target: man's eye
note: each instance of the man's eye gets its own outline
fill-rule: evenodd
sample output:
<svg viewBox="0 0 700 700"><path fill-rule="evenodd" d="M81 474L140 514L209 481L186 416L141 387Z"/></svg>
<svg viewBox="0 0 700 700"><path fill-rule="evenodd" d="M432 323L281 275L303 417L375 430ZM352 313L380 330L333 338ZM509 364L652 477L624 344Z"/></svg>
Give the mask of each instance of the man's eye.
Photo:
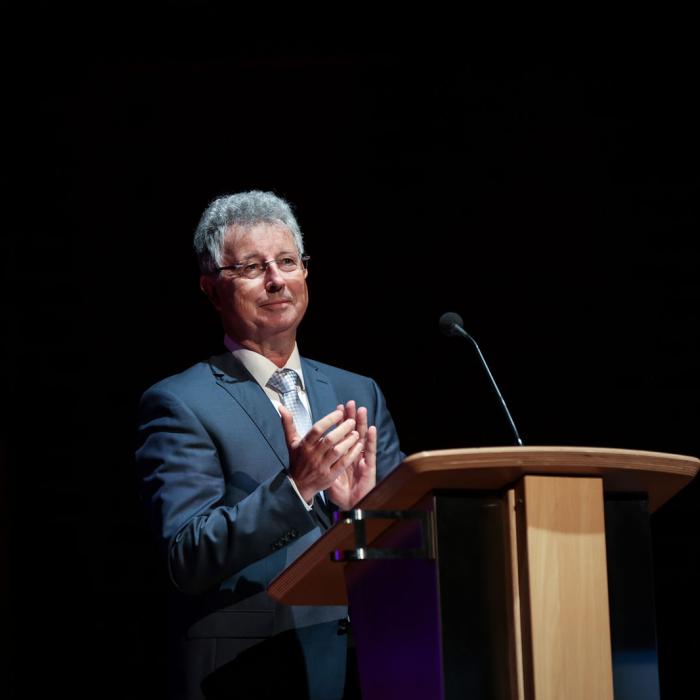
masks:
<svg viewBox="0 0 700 700"><path fill-rule="evenodd" d="M294 257L283 257L278 260L279 267L285 267L289 268L294 266L298 263Z"/></svg>
<svg viewBox="0 0 700 700"><path fill-rule="evenodd" d="M255 262L251 262L244 265L242 269L244 274L254 274L259 271L261 267L260 263Z"/></svg>

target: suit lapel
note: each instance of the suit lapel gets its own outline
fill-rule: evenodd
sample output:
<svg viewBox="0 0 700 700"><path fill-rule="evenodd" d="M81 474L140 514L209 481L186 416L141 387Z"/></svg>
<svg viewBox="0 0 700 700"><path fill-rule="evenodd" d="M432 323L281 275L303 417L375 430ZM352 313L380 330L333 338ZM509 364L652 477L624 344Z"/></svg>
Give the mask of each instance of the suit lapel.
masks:
<svg viewBox="0 0 700 700"><path fill-rule="evenodd" d="M278 412L263 390L251 375L232 353L228 352L211 358L209 362L215 381L236 401L255 424L278 458L285 469L289 466L288 451ZM336 393L328 378L314 362L301 358L305 387L311 409L313 423L334 410L338 404ZM331 523L331 512L337 508L329 502L322 504L317 496L314 500L313 511L326 529Z"/></svg>
<svg viewBox="0 0 700 700"><path fill-rule="evenodd" d="M311 408L312 418L312 422L316 422L337 408L338 402L335 391L328 378L315 363L302 357L301 359L302 369L304 377L305 387Z"/></svg>
<svg viewBox="0 0 700 700"><path fill-rule="evenodd" d="M239 404L258 428L262 435L285 468L289 465L288 451L278 412L263 390L241 363L230 352L210 358L210 366L216 382Z"/></svg>

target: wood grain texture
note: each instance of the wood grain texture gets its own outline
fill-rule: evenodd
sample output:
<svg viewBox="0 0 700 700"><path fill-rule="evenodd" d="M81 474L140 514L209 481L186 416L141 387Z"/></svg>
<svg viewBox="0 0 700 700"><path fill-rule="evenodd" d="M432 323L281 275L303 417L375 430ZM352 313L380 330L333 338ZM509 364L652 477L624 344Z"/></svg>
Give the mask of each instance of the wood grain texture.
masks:
<svg viewBox="0 0 700 700"><path fill-rule="evenodd" d="M535 700L591 700L613 700L613 691L602 478L527 477L517 489L519 545L525 549L520 552L521 601L523 620L524 665L526 697Z"/></svg>

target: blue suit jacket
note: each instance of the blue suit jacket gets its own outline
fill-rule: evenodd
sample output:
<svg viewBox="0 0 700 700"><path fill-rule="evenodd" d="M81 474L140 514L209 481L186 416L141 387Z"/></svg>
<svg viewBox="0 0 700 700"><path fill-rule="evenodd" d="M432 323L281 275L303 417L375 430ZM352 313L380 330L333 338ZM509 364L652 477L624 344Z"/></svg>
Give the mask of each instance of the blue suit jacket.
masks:
<svg viewBox="0 0 700 700"><path fill-rule="evenodd" d="M137 457L144 498L175 589L173 619L182 657L181 673L174 681L174 697L201 698L199 683L207 677L234 683L240 674L222 672L242 651L252 669L255 653L268 664L269 674L277 674L276 661L265 657L266 651L302 666L305 677L294 682L305 684L308 696L328 699L341 696L345 662L345 637L338 633L338 620L346 618L344 607L284 606L267 597L266 585L321 535L325 525L316 513L307 511L287 478L288 452L278 413L262 389L231 353L225 353L151 386L142 399ZM367 408L369 421L378 428L378 480L403 460L393 422L377 384L369 378L302 358L302 369L314 422L350 399ZM292 647L262 641L271 638L288 641ZM257 678L261 690L267 679Z"/></svg>

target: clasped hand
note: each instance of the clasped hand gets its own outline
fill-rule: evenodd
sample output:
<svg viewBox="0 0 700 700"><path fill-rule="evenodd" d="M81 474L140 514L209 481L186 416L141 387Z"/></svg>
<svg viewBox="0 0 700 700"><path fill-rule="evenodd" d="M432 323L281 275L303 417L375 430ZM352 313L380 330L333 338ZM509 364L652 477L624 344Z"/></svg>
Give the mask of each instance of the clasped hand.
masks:
<svg viewBox="0 0 700 700"><path fill-rule="evenodd" d="M291 413L283 407L279 407L290 458L289 474L294 481L303 499L309 504L318 491L326 491L329 498L341 509L350 509L375 486L376 480L376 461L377 431L375 426L368 426L367 409L363 407L357 408L354 401L349 401L314 424L307 434L302 438L298 435Z"/></svg>

